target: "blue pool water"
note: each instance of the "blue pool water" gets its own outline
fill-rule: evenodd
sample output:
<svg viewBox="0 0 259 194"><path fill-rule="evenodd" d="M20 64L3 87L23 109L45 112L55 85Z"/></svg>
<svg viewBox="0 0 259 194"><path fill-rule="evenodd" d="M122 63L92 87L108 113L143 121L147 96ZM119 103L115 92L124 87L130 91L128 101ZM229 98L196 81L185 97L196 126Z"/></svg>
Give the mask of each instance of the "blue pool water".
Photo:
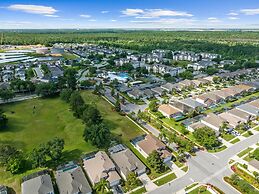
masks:
<svg viewBox="0 0 259 194"><path fill-rule="evenodd" d="M116 75L124 79L130 78L129 77L128 73L119 73Z"/></svg>

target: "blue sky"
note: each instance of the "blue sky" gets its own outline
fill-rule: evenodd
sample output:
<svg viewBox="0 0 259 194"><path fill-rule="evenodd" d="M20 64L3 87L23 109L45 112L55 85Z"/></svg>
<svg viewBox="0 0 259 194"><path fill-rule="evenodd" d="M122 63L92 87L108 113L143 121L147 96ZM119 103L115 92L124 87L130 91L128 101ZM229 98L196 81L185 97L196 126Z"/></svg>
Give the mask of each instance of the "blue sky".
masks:
<svg viewBox="0 0 259 194"><path fill-rule="evenodd" d="M37 29L46 28L50 29L53 28L259 28L259 0L73 0L0 0L0 29L33 28Z"/></svg>

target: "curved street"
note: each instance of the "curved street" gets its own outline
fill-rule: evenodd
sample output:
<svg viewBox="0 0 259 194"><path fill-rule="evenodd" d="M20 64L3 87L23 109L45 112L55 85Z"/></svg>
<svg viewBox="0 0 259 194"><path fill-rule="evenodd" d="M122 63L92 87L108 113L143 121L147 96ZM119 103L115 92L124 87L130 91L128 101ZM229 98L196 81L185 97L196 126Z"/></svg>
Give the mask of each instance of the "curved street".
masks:
<svg viewBox="0 0 259 194"><path fill-rule="evenodd" d="M228 161L232 157L244 149L258 142L259 140L259 133L256 134L242 141L235 144L223 151L218 153L213 154L208 152L202 151L197 152L197 156L191 157L188 161L189 170L184 176L179 178L156 189L148 193L156 194L160 193L165 194L172 194L182 190L187 186L195 182L205 183L209 183L217 187L227 194L234 194L239 193L233 188L224 182L223 179L224 176L231 176L232 172L229 167Z"/></svg>

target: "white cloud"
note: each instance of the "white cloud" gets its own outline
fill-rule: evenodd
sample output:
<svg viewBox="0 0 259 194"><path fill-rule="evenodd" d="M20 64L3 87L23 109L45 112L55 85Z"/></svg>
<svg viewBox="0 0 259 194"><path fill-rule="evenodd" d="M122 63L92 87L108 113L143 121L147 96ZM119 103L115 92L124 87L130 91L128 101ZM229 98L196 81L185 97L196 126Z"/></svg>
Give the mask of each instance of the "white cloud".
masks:
<svg viewBox="0 0 259 194"><path fill-rule="evenodd" d="M85 14L81 14L80 17L85 18L90 18L91 16L92 15Z"/></svg>
<svg viewBox="0 0 259 194"><path fill-rule="evenodd" d="M236 17L228 17L228 19L233 20L238 20L240 18Z"/></svg>
<svg viewBox="0 0 259 194"><path fill-rule="evenodd" d="M220 22L222 21L215 17L209 17L208 20L209 22L216 23Z"/></svg>
<svg viewBox="0 0 259 194"><path fill-rule="evenodd" d="M52 15L56 13L58 11L52 7L39 5L32 5L18 4L14 4L7 7L7 8L11 10L20 11L28 13L37 14L48 15Z"/></svg>
<svg viewBox="0 0 259 194"><path fill-rule="evenodd" d="M192 24L197 21L193 19L179 18L170 18L172 19L167 19L151 20L136 20L130 21L131 23L148 24L167 25L178 24L179 24L179 25L184 23L185 24Z"/></svg>
<svg viewBox="0 0 259 194"><path fill-rule="evenodd" d="M125 16L137 16L145 12L143 11L145 10L139 9L125 9L127 10L122 10L121 13Z"/></svg>
<svg viewBox="0 0 259 194"><path fill-rule="evenodd" d="M226 15L232 16L236 16L239 15L239 14L235 12L231 12Z"/></svg>
<svg viewBox="0 0 259 194"><path fill-rule="evenodd" d="M179 11L164 9L144 9L146 10L138 9L127 9L122 11L121 11L124 16L134 16L139 19L148 19L152 18L167 17L179 16L184 17L189 17L194 16L191 14L183 11Z"/></svg>
<svg viewBox="0 0 259 194"><path fill-rule="evenodd" d="M56 15L50 15L48 14L43 16L49 17L58 18L60 16Z"/></svg>
<svg viewBox="0 0 259 194"><path fill-rule="evenodd" d="M257 9L241 9L240 12L246 15L259 15L259 8Z"/></svg>
<svg viewBox="0 0 259 194"><path fill-rule="evenodd" d="M113 20L109 20L112 22L117 22L117 20L111 19Z"/></svg>
<svg viewBox="0 0 259 194"><path fill-rule="evenodd" d="M94 19L91 19L87 21L92 22L98 21Z"/></svg>
<svg viewBox="0 0 259 194"><path fill-rule="evenodd" d="M105 10L100 12L103 14L109 13L109 11Z"/></svg>

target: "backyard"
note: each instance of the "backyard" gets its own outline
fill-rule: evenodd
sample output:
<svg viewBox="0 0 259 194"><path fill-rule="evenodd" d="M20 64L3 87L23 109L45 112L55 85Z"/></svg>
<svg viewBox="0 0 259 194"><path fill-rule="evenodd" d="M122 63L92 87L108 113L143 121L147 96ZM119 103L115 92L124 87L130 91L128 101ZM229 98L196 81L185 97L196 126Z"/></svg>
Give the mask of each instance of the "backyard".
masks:
<svg viewBox="0 0 259 194"><path fill-rule="evenodd" d="M60 137L65 139L65 146L62 161L76 160L84 153L95 151L97 149L89 143L84 142L83 137L82 138L84 127L81 120L75 118L69 109L69 105L58 98L46 99L40 99L35 99L1 106L4 110L9 120L8 128L0 132L0 144L9 144L13 145L27 153L40 144L46 142L55 137ZM138 135L142 134L142 131L133 123L125 117L122 116L117 113L112 111L111 105L100 97L93 96L92 92L82 92L82 95L85 100L91 99L96 105L103 115L105 122L110 128L113 134L118 135L125 143L130 139ZM20 185L21 177L27 174L29 174L39 169L13 176L9 172L5 172L3 168L0 168L0 183L14 188L20 194Z"/></svg>

